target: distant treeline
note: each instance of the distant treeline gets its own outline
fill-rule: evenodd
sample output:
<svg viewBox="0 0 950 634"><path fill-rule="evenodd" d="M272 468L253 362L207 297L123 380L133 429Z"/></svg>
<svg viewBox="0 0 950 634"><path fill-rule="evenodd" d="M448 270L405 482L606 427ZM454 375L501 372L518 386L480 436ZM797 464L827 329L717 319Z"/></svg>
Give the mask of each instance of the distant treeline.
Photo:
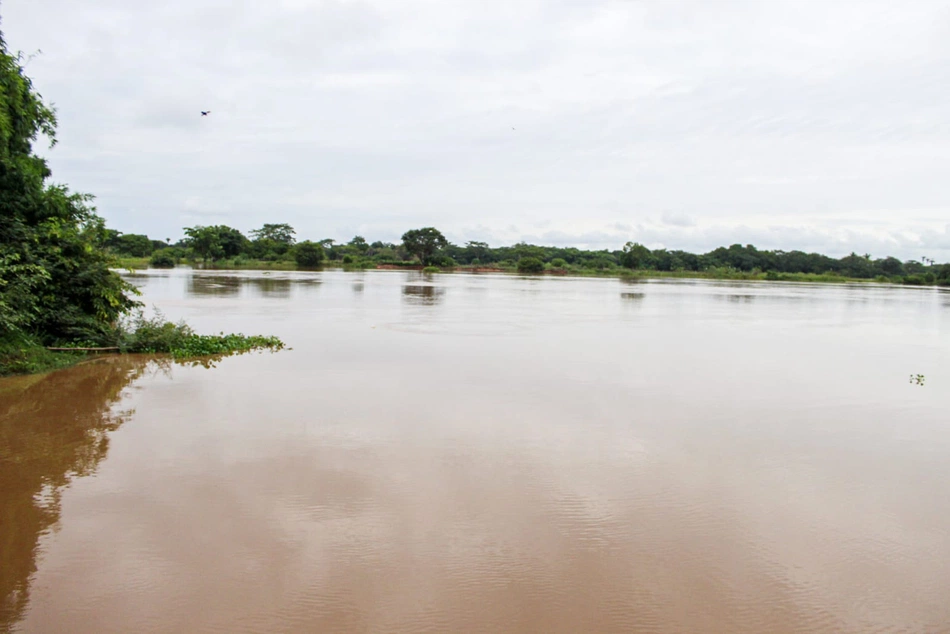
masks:
<svg viewBox="0 0 950 634"><path fill-rule="evenodd" d="M184 228L185 238L173 244L152 239L144 235L124 234L110 229L105 245L119 256L150 258L151 266L170 267L182 261L222 266L248 266L256 262L287 262L303 267L316 267L328 262L357 267L422 265L446 268L461 266L517 270L525 273L598 271L606 272L623 270L720 274L757 274L779 279L786 274L820 275L924 285L950 283L950 264L939 264L929 259L902 261L894 257L872 258L870 254L853 254L840 258L799 251L759 250L755 246L735 244L700 254L679 250L651 249L631 241L618 250L584 250L573 247L538 246L524 243L493 248L484 242L470 241L462 245L450 243L437 229L429 227L405 232L400 243L370 242L358 235L344 244L330 239L297 242L295 230L288 224L266 224L246 236L237 229L223 225Z"/></svg>

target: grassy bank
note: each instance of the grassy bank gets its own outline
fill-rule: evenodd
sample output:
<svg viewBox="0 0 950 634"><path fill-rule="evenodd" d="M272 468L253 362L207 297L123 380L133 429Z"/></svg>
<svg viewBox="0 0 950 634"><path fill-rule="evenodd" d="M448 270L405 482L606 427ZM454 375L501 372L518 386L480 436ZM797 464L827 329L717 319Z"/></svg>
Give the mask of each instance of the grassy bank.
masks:
<svg viewBox="0 0 950 634"><path fill-rule="evenodd" d="M146 257L139 258L133 257L121 257L117 259L116 268L136 270L137 269L147 269L150 263L150 259Z"/></svg>
<svg viewBox="0 0 950 634"><path fill-rule="evenodd" d="M87 354L80 352L63 352L51 351L32 338L22 337L0 342L0 376L43 373L71 366L87 358Z"/></svg>

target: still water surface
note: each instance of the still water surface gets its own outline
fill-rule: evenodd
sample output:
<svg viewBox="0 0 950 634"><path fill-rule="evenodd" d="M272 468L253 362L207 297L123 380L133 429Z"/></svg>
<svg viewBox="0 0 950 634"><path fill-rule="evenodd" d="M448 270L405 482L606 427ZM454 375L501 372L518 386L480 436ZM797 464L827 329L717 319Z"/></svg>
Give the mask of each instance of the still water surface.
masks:
<svg viewBox="0 0 950 634"><path fill-rule="evenodd" d="M3 380L0 389L0 630L33 632L950 632L950 293L924 289L672 281L632 283L614 279L550 279L395 272L209 273L178 270L135 275L147 303L202 330L279 334L293 350L223 359L213 370L124 356L49 375ZM910 373L927 375L924 387L908 383Z"/></svg>

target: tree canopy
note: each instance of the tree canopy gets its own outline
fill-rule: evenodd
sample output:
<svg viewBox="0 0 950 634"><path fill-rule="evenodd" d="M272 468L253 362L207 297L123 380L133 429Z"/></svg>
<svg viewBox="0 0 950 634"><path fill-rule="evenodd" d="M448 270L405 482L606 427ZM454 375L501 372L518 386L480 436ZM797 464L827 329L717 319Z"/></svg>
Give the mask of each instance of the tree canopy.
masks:
<svg viewBox="0 0 950 634"><path fill-rule="evenodd" d="M437 254L448 246L448 242L442 233L433 227L428 227L419 229L410 230L403 234L402 239L405 249L411 254L417 257L424 266L429 266L438 263L436 259Z"/></svg>
<svg viewBox="0 0 950 634"><path fill-rule="evenodd" d="M18 334L36 336L45 341L80 339L94 339L109 330L119 316L134 305L133 288L110 269L113 259L105 248L109 235L102 220L91 205L91 196L71 192L64 186L47 182L51 174L46 161L33 152L33 144L42 135L55 145L56 114L43 101L24 72L20 57L10 55L0 34L0 210L0 334L5 340Z"/></svg>

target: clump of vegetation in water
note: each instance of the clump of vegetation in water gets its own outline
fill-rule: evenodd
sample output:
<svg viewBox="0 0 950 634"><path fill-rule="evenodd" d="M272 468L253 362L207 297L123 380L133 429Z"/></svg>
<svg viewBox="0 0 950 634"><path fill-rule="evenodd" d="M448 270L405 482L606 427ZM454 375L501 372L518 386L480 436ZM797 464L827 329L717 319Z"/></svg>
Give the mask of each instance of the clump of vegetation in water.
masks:
<svg viewBox="0 0 950 634"><path fill-rule="evenodd" d="M910 383L918 385L923 386L925 382L925 376L921 374L910 374Z"/></svg>
<svg viewBox="0 0 950 634"><path fill-rule="evenodd" d="M437 273L441 271L440 267L434 266L427 266L422 269L423 274L424 273Z"/></svg>
<svg viewBox="0 0 950 634"><path fill-rule="evenodd" d="M132 317L121 324L118 331L117 347L121 352L144 353L167 353L178 359L216 355L226 355L263 349L278 350L285 348L284 344L279 338L259 335L249 336L238 334L198 335L184 322L173 323L166 320L159 310L153 318L146 317L143 311L139 310Z"/></svg>

